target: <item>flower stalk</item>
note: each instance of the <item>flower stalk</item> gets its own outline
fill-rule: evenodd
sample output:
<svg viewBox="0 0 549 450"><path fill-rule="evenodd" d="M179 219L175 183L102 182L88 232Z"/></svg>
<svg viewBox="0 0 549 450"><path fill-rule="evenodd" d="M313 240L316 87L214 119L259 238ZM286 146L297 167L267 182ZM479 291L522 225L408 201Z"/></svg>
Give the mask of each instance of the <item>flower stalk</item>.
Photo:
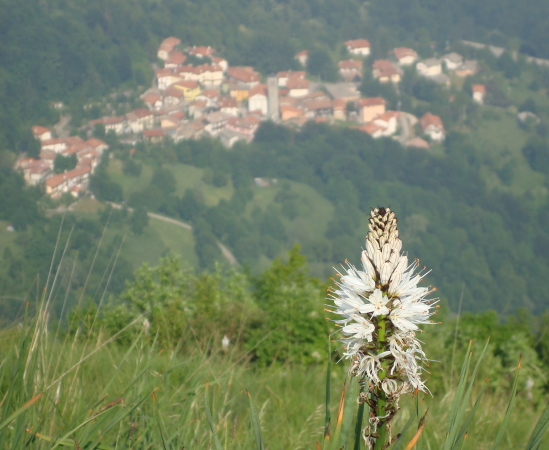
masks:
<svg viewBox="0 0 549 450"><path fill-rule="evenodd" d="M430 316L438 300L425 298L436 289L417 286L426 274L418 270L419 260L408 263L408 257L401 252L402 243L399 238L396 215L388 208L375 208L371 213L365 251L361 252L362 271L347 262L331 295L333 312L342 318L333 321L342 329L343 356L351 361L350 374L358 378L364 388L357 399L360 404L366 403L370 408L369 423L362 432L367 448L377 450L384 448L391 441L391 421L399 409L398 404L402 394L428 390L421 378L421 373L428 361L416 336L420 324L432 323Z"/></svg>

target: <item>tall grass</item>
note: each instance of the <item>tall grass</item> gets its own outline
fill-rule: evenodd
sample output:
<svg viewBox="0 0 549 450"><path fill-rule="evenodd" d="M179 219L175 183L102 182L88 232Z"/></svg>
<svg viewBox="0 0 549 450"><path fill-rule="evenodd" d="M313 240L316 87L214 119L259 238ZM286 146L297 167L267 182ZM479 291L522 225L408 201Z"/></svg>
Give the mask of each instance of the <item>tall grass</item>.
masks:
<svg viewBox="0 0 549 450"><path fill-rule="evenodd" d="M234 349L225 354L213 339L206 349L197 344L197 351L163 350L144 331L128 346L123 347L99 334L95 340L68 335L55 339L48 327L46 314L40 313L0 333L1 363L0 448L11 449L29 448L50 449L62 447L88 449L148 449L215 448L212 427L222 449L257 449L257 432L259 424L262 446L269 449L316 448L316 441L322 442L325 420L326 370L321 366L284 366L256 369L246 360L246 354ZM443 449L449 422L454 421L452 402L457 391L458 400L468 397L459 412L462 423L468 416L484 383L483 374L488 369L480 365L476 377L479 382L467 394L467 385L451 389L436 391L433 397L424 396L404 402L393 430L395 436L412 417L413 423L405 439L411 439L417 427L416 401L420 403L420 415L429 407L424 430L416 448ZM489 450L498 436L499 426L506 416L510 396L494 387L487 390L473 419L466 427L467 437L455 448ZM507 424L499 436L499 449L525 448L540 411L518 395L515 408L510 410ZM329 377L331 398L338 399L345 376L342 365L335 365ZM247 390L257 411L258 423L254 425ZM329 409L335 431L338 404ZM206 395L211 412L211 423L205 411ZM353 434L355 423L349 423L344 433ZM352 394L347 394L348 408L354 408ZM549 448L547 438L537 448ZM470 364L475 364L476 353L472 354Z"/></svg>

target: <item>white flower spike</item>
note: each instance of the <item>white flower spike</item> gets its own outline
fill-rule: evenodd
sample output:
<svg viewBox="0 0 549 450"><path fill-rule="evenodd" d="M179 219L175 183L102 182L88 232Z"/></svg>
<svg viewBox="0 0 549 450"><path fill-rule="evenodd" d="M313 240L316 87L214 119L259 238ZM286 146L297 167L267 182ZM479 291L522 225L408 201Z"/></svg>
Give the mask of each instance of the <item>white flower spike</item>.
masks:
<svg viewBox="0 0 549 450"><path fill-rule="evenodd" d="M388 208L376 208L371 211L365 249L361 255L362 271L348 262L331 297L335 309L331 311L342 318L333 322L341 324L343 349L343 356L351 361L351 373L360 378L368 390L360 395L359 401L368 402L373 415L369 432L370 437L376 436L376 429L387 425L397 411L400 395L408 392L428 390L420 376L427 359L415 334L421 324L429 324L433 309L438 300L425 298L435 290L417 285L427 273L418 272L419 260L409 264L407 255L401 253L402 242L399 238L396 215Z"/></svg>

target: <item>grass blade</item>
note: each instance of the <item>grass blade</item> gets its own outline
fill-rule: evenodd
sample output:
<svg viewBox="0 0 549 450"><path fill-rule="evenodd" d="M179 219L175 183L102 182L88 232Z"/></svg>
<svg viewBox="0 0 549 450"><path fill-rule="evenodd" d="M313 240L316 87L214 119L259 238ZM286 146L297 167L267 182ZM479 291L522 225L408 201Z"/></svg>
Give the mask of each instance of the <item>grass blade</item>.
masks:
<svg viewBox="0 0 549 450"><path fill-rule="evenodd" d="M209 383L206 383L204 401L205 410L208 423L212 432L214 443L216 450L223 450L223 446L221 444L216 431L215 428L211 412L209 401Z"/></svg>
<svg viewBox="0 0 549 450"><path fill-rule="evenodd" d="M420 420L417 431L416 432L410 441L407 445L405 450L411 450L418 443L419 439L420 438L424 428L424 425L427 413L428 413L428 408L425 413L421 419Z"/></svg>
<svg viewBox="0 0 549 450"><path fill-rule="evenodd" d="M343 415L343 419L341 429L340 439L338 448L345 447L343 448L348 448L348 444L351 427L353 421L356 416L355 412L357 408L357 404L356 399L358 395L359 389L359 378L352 376L349 385L349 390L348 395L344 409Z"/></svg>
<svg viewBox="0 0 549 450"><path fill-rule="evenodd" d="M452 450L456 450L460 448L462 444L464 438L467 432L467 430L480 403L480 401L483 395L489 380L487 379L485 384L482 388L472 409L467 416L463 423L461 428L456 437L456 440L452 447Z"/></svg>
<svg viewBox="0 0 549 450"><path fill-rule="evenodd" d="M394 446L392 450L399 450L402 446L404 442L404 437L409 428L412 424L414 421L415 417L416 416L412 415L411 416L408 420L404 426L402 430L397 437L396 441L394 442Z"/></svg>
<svg viewBox="0 0 549 450"><path fill-rule="evenodd" d="M1 430L7 427L14 420L21 414L29 408L37 401L43 396L43 394L39 394L34 397L25 403L12 414L5 420L0 424L0 430Z"/></svg>
<svg viewBox="0 0 549 450"><path fill-rule="evenodd" d="M347 389L347 381L345 381L341 392L336 421L334 435L332 440L332 444L330 447L332 450L339 449L337 446L339 442L339 440L343 418L344 408Z"/></svg>
<svg viewBox="0 0 549 450"><path fill-rule="evenodd" d="M246 392L250 404L251 414L251 420L254 433L256 442L256 446L257 450L263 450L264 447L261 435L261 429L258 415L257 410L253 401L252 400L251 395L247 389Z"/></svg>
<svg viewBox="0 0 549 450"><path fill-rule="evenodd" d="M324 437L322 449L327 450L329 444L330 438L330 427L331 423L330 408L330 399L331 377L331 357L332 359L331 350L331 341L329 336L328 341L328 360L326 376L326 392L325 399L326 397L325 412L325 422Z"/></svg>
<svg viewBox="0 0 549 450"><path fill-rule="evenodd" d="M549 427L549 407L547 407L542 414L539 420L534 429L526 447L526 450L538 450L540 447L541 441L545 433Z"/></svg>
<svg viewBox="0 0 549 450"><path fill-rule="evenodd" d="M156 394L153 390L152 394L153 408L154 419L157 423L157 427L160 438L161 443L164 450L168 450L168 444L166 438L166 432L164 424L162 420L159 412Z"/></svg>
<svg viewBox="0 0 549 450"><path fill-rule="evenodd" d="M493 444L490 450L496 450L507 428L507 424L509 420L511 411L515 400L518 383L519 374L521 366L522 356L521 354L517 367L512 387L512 390L508 406L506 412L505 416L501 424Z"/></svg>

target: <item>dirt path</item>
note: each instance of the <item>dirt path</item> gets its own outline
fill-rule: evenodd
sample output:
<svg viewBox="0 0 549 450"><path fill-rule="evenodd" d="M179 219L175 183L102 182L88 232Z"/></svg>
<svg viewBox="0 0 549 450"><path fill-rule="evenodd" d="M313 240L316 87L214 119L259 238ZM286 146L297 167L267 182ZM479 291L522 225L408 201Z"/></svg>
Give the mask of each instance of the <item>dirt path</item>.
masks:
<svg viewBox="0 0 549 450"><path fill-rule="evenodd" d="M192 226L186 223L179 221L175 219L154 213L148 212L148 216L152 218L173 224L192 231ZM238 265L238 261L229 249L220 242L216 241L217 244L223 255L231 265ZM117 209L121 209L122 205L114 203L108 202L112 206ZM134 208L128 208L128 211L132 212Z"/></svg>

